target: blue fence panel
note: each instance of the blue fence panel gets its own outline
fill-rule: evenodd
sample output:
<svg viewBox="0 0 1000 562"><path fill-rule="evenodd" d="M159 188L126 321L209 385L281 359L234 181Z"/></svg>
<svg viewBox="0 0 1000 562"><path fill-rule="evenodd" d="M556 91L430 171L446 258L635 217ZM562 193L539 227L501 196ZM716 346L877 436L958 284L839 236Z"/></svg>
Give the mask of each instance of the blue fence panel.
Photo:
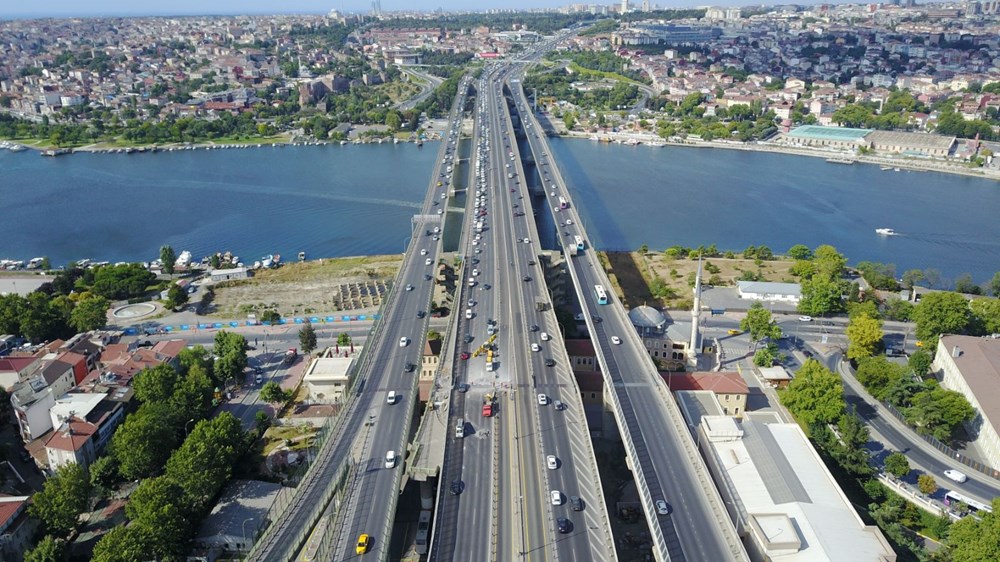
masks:
<svg viewBox="0 0 1000 562"><path fill-rule="evenodd" d="M326 318L325 316L325 322L334 322L336 321L335 317L331 316L327 316Z"/></svg>

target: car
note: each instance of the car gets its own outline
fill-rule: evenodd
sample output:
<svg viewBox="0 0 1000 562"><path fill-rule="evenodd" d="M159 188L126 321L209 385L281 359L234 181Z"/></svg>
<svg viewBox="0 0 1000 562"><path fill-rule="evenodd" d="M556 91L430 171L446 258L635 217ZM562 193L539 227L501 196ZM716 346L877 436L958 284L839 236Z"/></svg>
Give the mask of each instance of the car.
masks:
<svg viewBox="0 0 1000 562"><path fill-rule="evenodd" d="M966 482L968 478L967 475L957 470L952 469L948 469L943 472L945 476L952 480L956 482L962 483Z"/></svg>
<svg viewBox="0 0 1000 562"><path fill-rule="evenodd" d="M478 282L474 279L469 279L468 282L468 286L470 287L474 287L477 283Z"/></svg>
<svg viewBox="0 0 1000 562"><path fill-rule="evenodd" d="M738 335L743 333L741 330L737 329L731 329L727 330L727 335Z"/></svg>
<svg viewBox="0 0 1000 562"><path fill-rule="evenodd" d="M438 209L436 213L440 215L443 214L443 209Z"/></svg>
<svg viewBox="0 0 1000 562"><path fill-rule="evenodd" d="M919 340L918 340L916 341L915 342L915 346L918 347L924 347L924 342Z"/></svg>
<svg viewBox="0 0 1000 562"><path fill-rule="evenodd" d="M541 332L540 337L543 341L548 341L550 338L550 336L545 332Z"/></svg>
<svg viewBox="0 0 1000 562"><path fill-rule="evenodd" d="M612 336L611 338L611 342L615 345L619 345L623 342L622 341L618 336Z"/></svg>
<svg viewBox="0 0 1000 562"><path fill-rule="evenodd" d="M388 469L394 468L396 464L397 457L394 450L389 450L385 456L385 467Z"/></svg>
<svg viewBox="0 0 1000 562"><path fill-rule="evenodd" d="M432 275L428 274L425 274L424 276L425 280L430 280L432 279Z"/></svg>
<svg viewBox="0 0 1000 562"><path fill-rule="evenodd" d="M399 342L399 346L401 347L405 347L409 344L409 339L405 336L400 338Z"/></svg>
<svg viewBox="0 0 1000 562"><path fill-rule="evenodd" d="M543 393L539 393L537 396L537 401L539 405L547 405L548 403L548 399L547 395Z"/></svg>
<svg viewBox="0 0 1000 562"><path fill-rule="evenodd" d="M547 358L545 361L545 365L548 367L552 367L555 365L555 361L551 358Z"/></svg>
<svg viewBox="0 0 1000 562"><path fill-rule="evenodd" d="M602 322L602 318L601 317L596 315L592 315L592 320L596 323L600 323Z"/></svg>
<svg viewBox="0 0 1000 562"><path fill-rule="evenodd" d="M527 275L526 275L522 277L522 280L525 282L529 282L531 281L531 277Z"/></svg>
<svg viewBox="0 0 1000 562"><path fill-rule="evenodd" d="M814 319L810 316L806 315L799 316L799 321L806 322L810 322Z"/></svg>
<svg viewBox="0 0 1000 562"><path fill-rule="evenodd" d="M528 238L524 238L523 241L523 242L527 244L531 242L532 241Z"/></svg>
<svg viewBox="0 0 1000 562"><path fill-rule="evenodd" d="M563 500L562 493L557 490L553 490L550 492L551 504L557 506L562 504Z"/></svg>
<svg viewBox="0 0 1000 562"><path fill-rule="evenodd" d="M531 332L535 332L539 330L539 326L534 324L529 327Z"/></svg>
<svg viewBox="0 0 1000 562"><path fill-rule="evenodd" d="M656 500L655 504L658 515L668 515L670 512L670 506L663 500Z"/></svg>
<svg viewBox="0 0 1000 562"><path fill-rule="evenodd" d="M463 340L465 343L469 343L473 341L474 337L470 334L466 334L463 339Z"/></svg>
<svg viewBox="0 0 1000 562"><path fill-rule="evenodd" d="M259 385L263 383L263 376L260 372L255 375L255 383Z"/></svg>
<svg viewBox="0 0 1000 562"><path fill-rule="evenodd" d="M566 225L572 225L573 223L572 219L567 219L565 222Z"/></svg>
<svg viewBox="0 0 1000 562"><path fill-rule="evenodd" d="M532 259L529 259L527 263L530 266L534 266L536 263L536 261Z"/></svg>
<svg viewBox="0 0 1000 562"><path fill-rule="evenodd" d="M409 362L405 365L404 370L406 372L411 373L415 371L416 365L413 363L409 363Z"/></svg>
<svg viewBox="0 0 1000 562"><path fill-rule="evenodd" d="M460 355L460 359L463 360L468 360L470 356L469 352L462 352Z"/></svg>
<svg viewBox="0 0 1000 562"><path fill-rule="evenodd" d="M558 399L553 401L553 405L554 407L557 411L561 411L565 408L565 404L559 400Z"/></svg>
<svg viewBox="0 0 1000 562"><path fill-rule="evenodd" d="M531 344L531 349L533 352L537 352L540 351L541 348L539 344L534 342L532 343Z"/></svg>
<svg viewBox="0 0 1000 562"><path fill-rule="evenodd" d="M470 385L467 383L460 383L458 386L457 390L461 393L466 393L470 389Z"/></svg>
<svg viewBox="0 0 1000 562"><path fill-rule="evenodd" d="M555 455L547 455L546 460L546 464L548 469L553 470L558 468L558 461Z"/></svg>
<svg viewBox="0 0 1000 562"><path fill-rule="evenodd" d="M561 517L557 518L557 528L559 533L564 534L571 532L573 527L569 519Z"/></svg>
<svg viewBox="0 0 1000 562"><path fill-rule="evenodd" d="M390 405L392 405L396 403L398 396L396 392L394 391L389 391L386 398L386 403Z"/></svg>
<svg viewBox="0 0 1000 562"><path fill-rule="evenodd" d="M485 284L484 284L482 288L483 290L487 290L491 289L491 285L487 283Z"/></svg>
<svg viewBox="0 0 1000 562"><path fill-rule="evenodd" d="M426 312L422 310L418 310L420 311L417 311L416 315L418 319L422 319L426 316Z"/></svg>
<svg viewBox="0 0 1000 562"><path fill-rule="evenodd" d="M479 270L475 268L472 271L472 275L474 276L478 276L479 274Z"/></svg>
<svg viewBox="0 0 1000 562"><path fill-rule="evenodd" d="M462 491L463 486L461 480L455 480L451 482L449 491L451 495L459 495Z"/></svg>
<svg viewBox="0 0 1000 562"><path fill-rule="evenodd" d="M428 266L432 265L433 262L431 258L427 258L426 260L425 258L425 265Z"/></svg>
<svg viewBox="0 0 1000 562"><path fill-rule="evenodd" d="M356 545L356 554L363 554L367 552L369 548L371 539L369 535L362 533L358 538Z"/></svg>
<svg viewBox="0 0 1000 562"><path fill-rule="evenodd" d="M570 506L573 511L581 511L585 508L582 500L579 496L570 496Z"/></svg>
<svg viewBox="0 0 1000 562"><path fill-rule="evenodd" d="M405 290L408 291L412 291L414 288L412 284L408 284L405 286Z"/></svg>
<svg viewBox="0 0 1000 562"><path fill-rule="evenodd" d="M812 352L808 350L804 350L803 353L804 354L806 358L813 358L814 356L813 352Z"/></svg>

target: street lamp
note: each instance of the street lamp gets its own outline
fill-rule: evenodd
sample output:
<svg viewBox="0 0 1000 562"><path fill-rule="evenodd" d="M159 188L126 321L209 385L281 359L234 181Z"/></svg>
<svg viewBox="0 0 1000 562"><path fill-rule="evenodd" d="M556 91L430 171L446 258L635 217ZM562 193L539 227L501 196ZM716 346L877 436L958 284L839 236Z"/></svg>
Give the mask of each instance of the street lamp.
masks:
<svg viewBox="0 0 1000 562"><path fill-rule="evenodd" d="M251 517L244 520L241 526L242 531L243 541L242 546L243 544L244 549L249 550L246 537L245 528L245 523L254 519L255 518Z"/></svg>
<svg viewBox="0 0 1000 562"><path fill-rule="evenodd" d="M189 433L189 427L192 422L195 422L195 419L192 418L187 421L185 425L185 435L187 436Z"/></svg>

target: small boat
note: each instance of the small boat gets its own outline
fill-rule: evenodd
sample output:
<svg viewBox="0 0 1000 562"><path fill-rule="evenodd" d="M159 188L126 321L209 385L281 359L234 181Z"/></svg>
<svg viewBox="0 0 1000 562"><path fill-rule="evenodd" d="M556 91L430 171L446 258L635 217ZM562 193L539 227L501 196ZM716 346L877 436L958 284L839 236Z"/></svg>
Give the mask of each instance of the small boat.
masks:
<svg viewBox="0 0 1000 562"><path fill-rule="evenodd" d="M305 260L306 255L304 251L300 251L298 254L298 259L300 262Z"/></svg>
<svg viewBox="0 0 1000 562"><path fill-rule="evenodd" d="M265 268L270 268L274 265L273 255L268 255L261 258L261 266Z"/></svg>
<svg viewBox="0 0 1000 562"><path fill-rule="evenodd" d="M28 149L27 148L27 147L18 144L14 144L8 149L12 152L20 152Z"/></svg>
<svg viewBox="0 0 1000 562"><path fill-rule="evenodd" d="M885 171L886 171L893 169L889 166L880 166L880 170Z"/></svg>
<svg viewBox="0 0 1000 562"><path fill-rule="evenodd" d="M894 236L898 234L891 228L878 228L874 230L878 235L883 236Z"/></svg>

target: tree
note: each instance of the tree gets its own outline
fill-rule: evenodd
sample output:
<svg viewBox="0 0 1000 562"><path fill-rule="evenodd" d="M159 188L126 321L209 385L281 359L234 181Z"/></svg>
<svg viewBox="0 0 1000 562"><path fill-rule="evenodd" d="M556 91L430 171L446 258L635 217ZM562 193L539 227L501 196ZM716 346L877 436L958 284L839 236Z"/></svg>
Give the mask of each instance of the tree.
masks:
<svg viewBox="0 0 1000 562"><path fill-rule="evenodd" d="M874 319L880 319L881 317L876 302L872 300L864 300L866 301L854 302L847 302L847 310L849 318L853 319L860 316L867 316ZM857 285L852 285L853 287Z"/></svg>
<svg viewBox="0 0 1000 562"><path fill-rule="evenodd" d="M7 334L22 334L21 325L21 319L28 305L27 299L16 293L4 295L0 295L0 333Z"/></svg>
<svg viewBox="0 0 1000 562"><path fill-rule="evenodd" d="M870 438L870 434L867 427L853 410L843 414L838 421L838 431L841 443L834 451L834 455L842 467L849 472L857 476L866 476L872 473L866 446Z"/></svg>
<svg viewBox="0 0 1000 562"><path fill-rule="evenodd" d="M229 412L224 412L212 419L199 422L180 448L173 454L167 464L166 475L184 490L184 495L193 510L198 511L204 508L229 480L235 463L244 450L245 437L239 420Z"/></svg>
<svg viewBox="0 0 1000 562"><path fill-rule="evenodd" d="M170 398L169 402L175 411L176 419L181 420L201 419L207 415L211 406L215 386L205 368L198 364L194 364L175 386L174 391Z"/></svg>
<svg viewBox="0 0 1000 562"><path fill-rule="evenodd" d="M924 280L924 272L917 269L911 269L904 272L901 277L903 288L910 289Z"/></svg>
<svg viewBox="0 0 1000 562"><path fill-rule="evenodd" d="M65 542L50 535L46 535L36 546L29 551L25 553L24 562L62 562L64 558Z"/></svg>
<svg viewBox="0 0 1000 562"><path fill-rule="evenodd" d="M79 515L85 511L89 504L90 492L89 476L81 464L71 463L58 468L53 477L46 482L42 491L35 494L28 513L42 521L49 532L63 537L76 527Z"/></svg>
<svg viewBox="0 0 1000 562"><path fill-rule="evenodd" d="M90 562L133 562L137 560L145 560L150 558L149 543L145 535L148 530L142 525L115 526L96 543Z"/></svg>
<svg viewBox="0 0 1000 562"><path fill-rule="evenodd" d="M105 455L96 459L89 467L91 485L95 488L100 488L104 490L112 490L120 481L120 476L118 470L118 460L112 455Z"/></svg>
<svg viewBox="0 0 1000 562"><path fill-rule="evenodd" d="M925 349L918 349L908 358L908 365L916 376L923 378L930 372L930 368L933 360L930 354Z"/></svg>
<svg viewBox="0 0 1000 562"><path fill-rule="evenodd" d="M740 322L740 329L749 333L751 340L755 344L765 338L776 339L780 337L781 333L780 327L773 321L771 313L765 308L761 302L755 301L749 309L746 315Z"/></svg>
<svg viewBox="0 0 1000 562"><path fill-rule="evenodd" d="M68 325L69 315L65 307L57 306L56 299L60 299L59 304L68 304L71 312L72 303L62 296L51 298L46 294L38 292L32 292L26 299L26 305L21 317L20 328L23 335L33 342L50 341L73 333Z"/></svg>
<svg viewBox="0 0 1000 562"><path fill-rule="evenodd" d="M285 402L288 398L287 394L283 391L278 383L270 380L269 382L265 383L260 392L260 398L266 402L271 403L278 403Z"/></svg>
<svg viewBox="0 0 1000 562"><path fill-rule="evenodd" d="M109 306L108 300L103 297L93 295L89 295L79 300L70 315L69 324L75 328L78 332L86 332L103 328L107 323L107 313Z"/></svg>
<svg viewBox="0 0 1000 562"><path fill-rule="evenodd" d="M981 295L983 292L982 288L977 285L973 280L971 274L966 273L955 279L954 288L955 292L964 294Z"/></svg>
<svg viewBox="0 0 1000 562"><path fill-rule="evenodd" d="M177 257L173 248L169 245L163 245L160 249L160 260L162 264L162 269L165 274L173 274L175 270L175 266Z"/></svg>
<svg viewBox="0 0 1000 562"><path fill-rule="evenodd" d="M970 301L970 306L975 326L975 331L980 333L987 334L1000 333L1000 299L996 298L983 298Z"/></svg>
<svg viewBox="0 0 1000 562"><path fill-rule="evenodd" d="M989 291L992 296L1000 298L1000 272L996 272L989 282L988 285Z"/></svg>
<svg viewBox="0 0 1000 562"><path fill-rule="evenodd" d="M808 359L797 372L795 377L788 386L778 395L781 401L804 426L809 427L816 423L832 423L839 419L844 410L843 387L838 376L814 359Z"/></svg>
<svg viewBox="0 0 1000 562"><path fill-rule="evenodd" d="M845 257L836 250L833 246L827 245L820 245L814 252L813 262L816 266L818 274L828 280L833 280L840 277L846 265L847 261Z"/></svg>
<svg viewBox="0 0 1000 562"><path fill-rule="evenodd" d="M137 411L127 417L122 426L117 429L112 438L112 451L120 464L119 471L127 480L136 480L154 475L161 471L177 442L177 433L174 426L176 422L173 409L166 402L150 402L141 406Z"/></svg>
<svg viewBox="0 0 1000 562"><path fill-rule="evenodd" d="M918 489L924 494L929 496L933 494L938 490L938 486L935 477L929 474L920 474L918 477Z"/></svg>
<svg viewBox="0 0 1000 562"><path fill-rule="evenodd" d="M179 352L177 358L179 365L179 372L185 376L191 368L197 365L210 374L213 362L207 349L200 345L190 347L186 347Z"/></svg>
<svg viewBox="0 0 1000 562"><path fill-rule="evenodd" d="M897 385L899 381L908 375L907 368L890 361L884 356L861 357L857 362L856 378L875 398L881 400L885 399L891 388Z"/></svg>
<svg viewBox="0 0 1000 562"><path fill-rule="evenodd" d="M906 456L899 452L894 452L887 456L884 462L885 470L897 478L903 478L908 475L911 469L910 465Z"/></svg>
<svg viewBox="0 0 1000 562"><path fill-rule="evenodd" d="M890 320L901 321L909 321L911 317L914 305L908 301L903 300L899 298L892 297L886 300L885 307L885 317Z"/></svg>
<svg viewBox="0 0 1000 562"><path fill-rule="evenodd" d="M188 292L181 286L175 283L170 286L167 293L167 298L165 305L170 309L174 310L182 306L188 302L189 298Z"/></svg>
<svg viewBox="0 0 1000 562"><path fill-rule="evenodd" d="M247 366L247 343L244 336L232 332L220 331L215 338L214 353L218 359L214 365L214 370L218 379L222 381L237 380Z"/></svg>
<svg viewBox="0 0 1000 562"><path fill-rule="evenodd" d="M126 506L126 514L130 520L146 529L147 544L152 554L159 558L181 555L185 552L191 529L188 519L187 506L183 503L185 491L168 477L160 477L144 480L131 495Z"/></svg>
<svg viewBox="0 0 1000 562"><path fill-rule="evenodd" d="M143 403L158 402L167 402L173 394L179 378L177 371L168 364L161 364L150 368L143 369L134 377L133 386L136 397Z"/></svg>
<svg viewBox="0 0 1000 562"><path fill-rule="evenodd" d="M155 275L143 267L142 264L133 263L129 264L110 265L99 267L93 270L93 277L92 292L111 300L117 300L131 298L145 294L147 287L156 280Z"/></svg>
<svg viewBox="0 0 1000 562"><path fill-rule="evenodd" d="M267 310L260 314L260 321L271 324L277 324L281 320L281 316L279 312L275 310Z"/></svg>
<svg viewBox="0 0 1000 562"><path fill-rule="evenodd" d="M976 413L965 397L957 392L935 386L917 393L911 398L911 406L904 412L908 421L917 427L918 432L932 436L941 441L948 441L957 427L964 422L973 419Z"/></svg>
<svg viewBox="0 0 1000 562"><path fill-rule="evenodd" d="M950 530L949 541L953 562L979 562L989 560L1000 560L1000 498L994 498L992 503L993 511L989 513L980 513L981 519L966 517L953 524Z"/></svg>
<svg viewBox="0 0 1000 562"><path fill-rule="evenodd" d="M971 318L971 312L967 299L960 294L949 292L934 292L924 295L913 311L912 318L917 323L916 336L921 340L928 341L933 340L942 334L964 334L969 326Z"/></svg>
<svg viewBox="0 0 1000 562"><path fill-rule="evenodd" d="M806 279L801 282L801 297L797 308L799 312L809 315L819 316L843 310L843 289L839 283L826 278L818 273L810 279Z"/></svg>
<svg viewBox="0 0 1000 562"><path fill-rule="evenodd" d="M402 123L402 120L398 112L394 111L390 111L386 113L385 120L385 124L390 132L395 132L399 130Z"/></svg>
<svg viewBox="0 0 1000 562"><path fill-rule="evenodd" d="M267 413L262 410L258 410L255 415L255 425L258 431L261 435L269 428L271 424L271 420Z"/></svg>
<svg viewBox="0 0 1000 562"><path fill-rule="evenodd" d="M874 355L883 340L882 324L881 320L862 315L851 320L846 329L846 335L849 341L847 352L847 358L856 360Z"/></svg>
<svg viewBox="0 0 1000 562"><path fill-rule="evenodd" d="M639 248L639 253L644 256L648 253L649 249L647 244L642 244Z"/></svg>
<svg viewBox="0 0 1000 562"><path fill-rule="evenodd" d="M317 336L315 330L310 322L306 322L304 326L299 331L299 340L301 349L304 354L308 354L317 348Z"/></svg>
<svg viewBox="0 0 1000 562"><path fill-rule="evenodd" d="M769 345L759 349L758 348L753 357L754 364L760 367L769 367L773 365L774 361L774 354Z"/></svg>
<svg viewBox="0 0 1000 562"><path fill-rule="evenodd" d="M787 251L787 255L794 260L810 260L813 256L812 250L803 244L796 244Z"/></svg>

